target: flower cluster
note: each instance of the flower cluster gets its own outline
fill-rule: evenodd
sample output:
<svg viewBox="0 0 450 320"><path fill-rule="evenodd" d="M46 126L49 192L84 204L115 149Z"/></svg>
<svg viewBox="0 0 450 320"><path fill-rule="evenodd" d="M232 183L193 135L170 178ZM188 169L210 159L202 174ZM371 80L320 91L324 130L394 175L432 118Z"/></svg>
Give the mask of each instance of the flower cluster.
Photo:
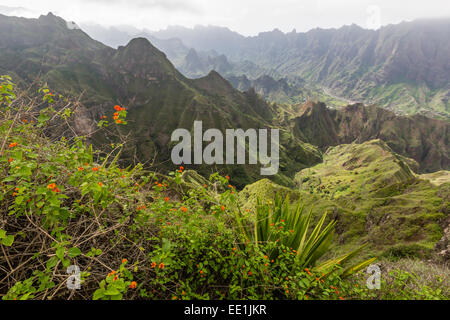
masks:
<svg viewBox="0 0 450 320"><path fill-rule="evenodd" d="M55 183L51 183L46 187L49 189L55 192L55 193L59 193L60 191L57 187Z"/></svg>
<svg viewBox="0 0 450 320"><path fill-rule="evenodd" d="M116 124L123 124L124 122L123 118L124 119L126 115L125 110L125 108L121 107L118 105L117 105L113 108L117 111L113 114L113 118Z"/></svg>

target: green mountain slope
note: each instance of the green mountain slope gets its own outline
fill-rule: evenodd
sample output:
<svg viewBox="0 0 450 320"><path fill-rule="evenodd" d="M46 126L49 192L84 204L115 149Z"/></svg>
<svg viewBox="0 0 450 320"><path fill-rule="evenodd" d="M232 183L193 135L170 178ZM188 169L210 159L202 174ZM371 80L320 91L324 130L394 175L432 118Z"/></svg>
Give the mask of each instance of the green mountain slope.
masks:
<svg viewBox="0 0 450 320"><path fill-rule="evenodd" d="M253 206L257 197L271 198L276 191L291 195L291 199L300 199L319 216L327 210L331 217L338 220L338 237L334 240L340 249L351 247L367 242L371 251L378 254L399 257L408 256L429 257L434 251L434 246L442 236L442 226L449 213L448 200L450 188L448 173L440 175L442 179L439 185L433 184L427 177L416 175L409 166L414 160L405 158L395 153L382 140L374 140L359 144L347 144L330 148L324 155L324 161L320 164L300 171L295 178L296 188L290 189L284 188L266 180L259 181L246 187L240 194L248 209Z"/></svg>

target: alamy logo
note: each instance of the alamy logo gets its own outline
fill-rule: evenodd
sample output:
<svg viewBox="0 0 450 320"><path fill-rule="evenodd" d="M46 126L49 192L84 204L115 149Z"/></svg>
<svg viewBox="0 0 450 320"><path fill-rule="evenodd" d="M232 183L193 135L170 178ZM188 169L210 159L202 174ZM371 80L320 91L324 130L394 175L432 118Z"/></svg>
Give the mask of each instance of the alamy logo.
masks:
<svg viewBox="0 0 450 320"><path fill-rule="evenodd" d="M224 137L221 131L217 129L208 129L203 134L202 125L202 121L194 121L194 125L193 150L191 134L187 129L176 129L172 134L171 141L181 141L172 149L171 156L172 162L177 165L184 164L246 164L246 149L248 149L248 160L247 164L257 164L258 162L263 166L260 171L261 175L272 175L277 174L279 167L279 129L270 129L270 157L268 154L268 129L249 129L245 131L242 129L225 129L225 146L224 143ZM203 142L211 142L206 146L203 150Z"/></svg>
<svg viewBox="0 0 450 320"><path fill-rule="evenodd" d="M366 27L369 29L378 30L381 26L381 10L379 6L375 5L370 5L366 8L367 16L366 23Z"/></svg>
<svg viewBox="0 0 450 320"><path fill-rule="evenodd" d="M72 290L77 289L78 291L81 287L81 283L80 268L76 265L70 265L67 269L66 273L70 275L67 280L66 284L68 289Z"/></svg>
<svg viewBox="0 0 450 320"><path fill-rule="evenodd" d="M378 265L374 264L371 264L367 269L367 273L369 276L366 281L366 285L368 289L380 289L381 285L381 271Z"/></svg>

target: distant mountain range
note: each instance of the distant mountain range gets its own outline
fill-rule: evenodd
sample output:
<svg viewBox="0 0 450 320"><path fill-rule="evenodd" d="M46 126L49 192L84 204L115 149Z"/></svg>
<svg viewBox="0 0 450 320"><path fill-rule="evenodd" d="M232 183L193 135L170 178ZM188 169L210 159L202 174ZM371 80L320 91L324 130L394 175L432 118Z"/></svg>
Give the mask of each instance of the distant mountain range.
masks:
<svg viewBox="0 0 450 320"><path fill-rule="evenodd" d="M450 19L430 19L385 26L376 31L364 29L356 25L346 26L336 29L314 29L304 33L291 32L286 34L278 30L264 32L252 37L245 37L224 27L196 27L192 29L181 27L172 27L156 32L146 31L143 35L151 40L155 38L164 41L180 40L185 48L174 53L173 49L167 49L167 43L154 44L161 50L168 52L168 56L185 75L195 77L204 75L213 69L220 72L224 77L245 75L253 80L264 75L272 76L275 80L286 78L296 86L299 78L311 85L324 89L330 94L349 100L378 105L399 113L407 114L422 113L434 117L448 118L450 114L449 98L450 94L450 61L450 46L448 40L450 33ZM106 37L96 37L103 42ZM220 64L214 59L220 56ZM191 49L195 49L197 55Z"/></svg>
<svg viewBox="0 0 450 320"><path fill-rule="evenodd" d="M282 106L264 101L252 88L258 82L261 88L276 87L281 91L298 90L288 86L288 80L275 80L265 76L242 88L243 92L237 90L216 71L209 72L207 76L196 79L188 79L177 70L164 54L143 37L131 40L127 45L114 49L94 40L81 30L69 27L66 21L51 14L36 19L26 19L0 15L0 73L13 75L15 81L24 84L38 80L47 82L50 87L60 93L76 97L82 93L83 112L76 115L75 124L82 134L91 134L94 130L96 120L116 104L124 105L129 112L129 123L123 130L123 134L129 134L129 143L124 153L124 160L147 162L155 160L155 164L166 170L171 166L169 159L171 146L170 135L177 128L191 129L195 120L202 120L205 128L217 128L223 131L227 128L279 128L281 132L281 158L280 173L274 179L281 184L291 184L293 176L296 172L320 162L327 147L354 141L361 142L379 138L384 140L394 151L417 161L420 167L417 171L428 172L449 168L449 122L431 119L421 116L401 117L392 112L359 104L350 106L338 111L328 109L322 103L312 102L298 105ZM222 166L232 174L237 185L243 186L259 177L259 166ZM113 137L97 134L92 137L93 142L99 145L112 142ZM198 167L198 171L205 173L218 168ZM226 67L226 60L218 54L216 61L221 61ZM180 43L170 39L170 43Z"/></svg>

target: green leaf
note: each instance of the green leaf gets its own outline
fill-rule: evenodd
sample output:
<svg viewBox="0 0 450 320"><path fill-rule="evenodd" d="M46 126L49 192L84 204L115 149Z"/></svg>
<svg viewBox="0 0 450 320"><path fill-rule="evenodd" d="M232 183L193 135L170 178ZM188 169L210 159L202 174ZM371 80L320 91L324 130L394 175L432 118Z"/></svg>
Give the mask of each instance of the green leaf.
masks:
<svg viewBox="0 0 450 320"><path fill-rule="evenodd" d="M351 275L366 267L373 263L376 259L377 258L372 258L358 264L352 266L348 268L342 273L342 277L346 277Z"/></svg>
<svg viewBox="0 0 450 320"><path fill-rule="evenodd" d="M57 249L56 252L56 256L62 261L64 258L65 248L63 247L61 247Z"/></svg>
<svg viewBox="0 0 450 320"><path fill-rule="evenodd" d="M81 254L81 250L79 248L75 247L68 249L68 256L71 258L73 258Z"/></svg>
<svg viewBox="0 0 450 320"><path fill-rule="evenodd" d="M111 300L121 300L122 298L122 294L119 293L119 294L111 296L110 297Z"/></svg>
<svg viewBox="0 0 450 320"><path fill-rule="evenodd" d="M105 297L104 296L105 289L101 288L95 291L93 296L93 300L97 300L103 298L101 297Z"/></svg>
<svg viewBox="0 0 450 320"><path fill-rule="evenodd" d="M15 198L15 202L18 206L19 205L23 202L24 198L23 196L18 196Z"/></svg>
<svg viewBox="0 0 450 320"><path fill-rule="evenodd" d="M112 288L108 288L104 293L104 295L115 296L120 294L120 291L116 290L118 289Z"/></svg>
<svg viewBox="0 0 450 320"><path fill-rule="evenodd" d="M2 244L6 246L11 246L13 244L14 240L14 236L13 235L9 235L5 237L2 240Z"/></svg>
<svg viewBox="0 0 450 320"><path fill-rule="evenodd" d="M58 258L54 256L54 257L51 258L47 261L46 266L47 269L52 269L58 262Z"/></svg>

